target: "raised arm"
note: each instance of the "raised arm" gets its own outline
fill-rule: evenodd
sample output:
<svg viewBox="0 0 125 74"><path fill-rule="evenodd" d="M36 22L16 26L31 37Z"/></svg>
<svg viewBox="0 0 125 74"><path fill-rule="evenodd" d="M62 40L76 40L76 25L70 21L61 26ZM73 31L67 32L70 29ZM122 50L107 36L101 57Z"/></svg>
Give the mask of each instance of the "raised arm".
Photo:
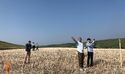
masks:
<svg viewBox="0 0 125 74"><path fill-rule="evenodd" d="M93 39L92 44L96 43L95 42L95 39Z"/></svg>
<svg viewBox="0 0 125 74"><path fill-rule="evenodd" d="M88 47L92 46L92 43L87 42L86 45L86 47Z"/></svg>
<svg viewBox="0 0 125 74"><path fill-rule="evenodd" d="M95 40L94 38L92 42L87 42L86 45L88 47L94 46L95 42Z"/></svg>
<svg viewBox="0 0 125 74"><path fill-rule="evenodd" d="M75 43L77 43L77 41L73 36L72 38Z"/></svg>

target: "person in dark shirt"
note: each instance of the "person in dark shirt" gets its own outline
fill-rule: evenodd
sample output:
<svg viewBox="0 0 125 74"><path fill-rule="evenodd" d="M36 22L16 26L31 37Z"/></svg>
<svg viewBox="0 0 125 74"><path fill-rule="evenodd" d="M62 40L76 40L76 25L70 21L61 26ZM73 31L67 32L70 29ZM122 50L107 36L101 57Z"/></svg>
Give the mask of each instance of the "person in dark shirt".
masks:
<svg viewBox="0 0 125 74"><path fill-rule="evenodd" d="M40 44L36 43L36 50L39 50L39 45Z"/></svg>
<svg viewBox="0 0 125 74"><path fill-rule="evenodd" d="M33 51L35 51L36 46L35 45L35 41L34 43L33 41L32 46Z"/></svg>
<svg viewBox="0 0 125 74"><path fill-rule="evenodd" d="M27 60L29 64L30 63L30 59L31 51L32 48L31 41L27 41L29 42L25 45L26 49L25 47L26 54L25 58L24 63L27 63Z"/></svg>
<svg viewBox="0 0 125 74"><path fill-rule="evenodd" d="M93 41L89 38L88 37L86 45L88 53L87 64L88 67L93 66L93 56L94 52L93 51L95 40L94 38Z"/></svg>

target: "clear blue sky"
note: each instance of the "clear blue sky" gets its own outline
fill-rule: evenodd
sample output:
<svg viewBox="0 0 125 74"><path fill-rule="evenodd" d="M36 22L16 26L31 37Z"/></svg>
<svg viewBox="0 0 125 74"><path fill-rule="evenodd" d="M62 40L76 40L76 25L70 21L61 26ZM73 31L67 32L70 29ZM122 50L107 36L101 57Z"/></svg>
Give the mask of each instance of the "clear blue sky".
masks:
<svg viewBox="0 0 125 74"><path fill-rule="evenodd" d="M101 39L116 38L121 37L125 37L125 30L124 32L125 26L125 1L123 0L0 0L0 40L15 43L21 44L25 44L28 40L31 40L35 42L39 42L39 44L45 44L62 43L73 42L70 37L73 36L77 37L79 36L83 37L85 42L87 37L91 37L97 39L95 40Z"/></svg>

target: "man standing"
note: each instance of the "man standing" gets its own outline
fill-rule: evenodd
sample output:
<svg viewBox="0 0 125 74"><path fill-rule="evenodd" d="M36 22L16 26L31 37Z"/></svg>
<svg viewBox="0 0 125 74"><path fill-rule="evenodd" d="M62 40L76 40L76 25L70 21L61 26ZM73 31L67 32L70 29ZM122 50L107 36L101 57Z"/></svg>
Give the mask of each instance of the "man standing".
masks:
<svg viewBox="0 0 125 74"><path fill-rule="evenodd" d="M79 64L80 70L83 70L84 57L83 48L82 38L80 36L77 41L73 36L72 38L75 42L77 46L78 56Z"/></svg>
<svg viewBox="0 0 125 74"><path fill-rule="evenodd" d="M36 50L39 50L39 45L40 44L36 43Z"/></svg>
<svg viewBox="0 0 125 74"><path fill-rule="evenodd" d="M27 63L27 60L29 64L30 63L30 59L31 51L32 48L31 41L27 41L29 42L25 45L26 49L25 47L26 54L24 62L24 64Z"/></svg>
<svg viewBox="0 0 125 74"><path fill-rule="evenodd" d="M34 52L36 47L35 45L35 42L32 42L32 48Z"/></svg>
<svg viewBox="0 0 125 74"><path fill-rule="evenodd" d="M95 39L93 39L93 41L89 38L88 37L86 45L88 53L87 64L88 68L90 66L93 66L93 50Z"/></svg>

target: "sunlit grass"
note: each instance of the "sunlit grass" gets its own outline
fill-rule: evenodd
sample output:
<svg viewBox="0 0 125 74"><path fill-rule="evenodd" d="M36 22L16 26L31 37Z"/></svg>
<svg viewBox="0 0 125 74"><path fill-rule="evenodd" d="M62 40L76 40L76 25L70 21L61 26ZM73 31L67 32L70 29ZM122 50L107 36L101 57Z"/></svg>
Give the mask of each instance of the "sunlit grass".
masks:
<svg viewBox="0 0 125 74"><path fill-rule="evenodd" d="M76 48L42 48L38 51L36 51L32 52L31 59L31 63L29 64L25 64L25 67L23 64L24 59L25 55L25 53L24 49L14 50L8 50L0 51L0 60L3 60L3 62L10 61L11 73L12 74L84 74L82 73L89 74L120 74L124 74L125 72L125 54L125 50L122 50L123 60L123 65L122 69L120 66L119 59L119 49L110 49L112 50L104 49L98 49L94 50L94 66L92 67L86 68L85 67L83 72L79 71L77 52L75 49ZM87 59L85 56L85 64L86 66L86 61ZM85 51L85 55L87 56L86 49Z"/></svg>

